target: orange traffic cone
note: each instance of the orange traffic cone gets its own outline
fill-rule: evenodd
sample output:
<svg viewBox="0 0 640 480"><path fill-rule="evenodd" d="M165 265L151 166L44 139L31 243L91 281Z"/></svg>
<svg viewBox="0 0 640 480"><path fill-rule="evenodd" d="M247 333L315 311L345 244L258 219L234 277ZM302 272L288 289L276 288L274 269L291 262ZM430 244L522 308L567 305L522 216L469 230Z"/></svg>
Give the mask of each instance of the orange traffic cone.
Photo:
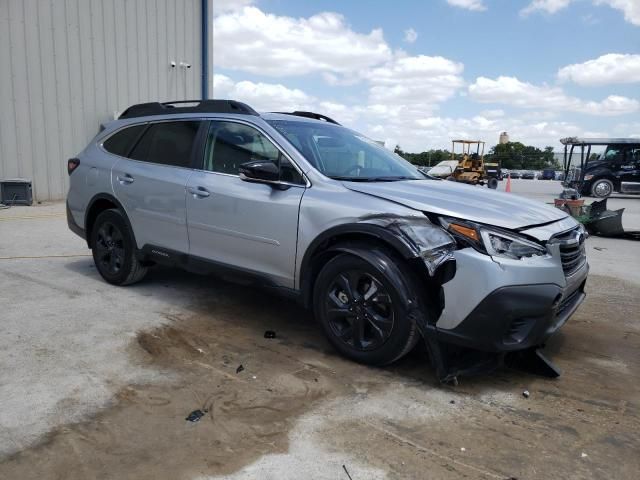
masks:
<svg viewBox="0 0 640 480"><path fill-rule="evenodd" d="M509 172L506 185L505 192L511 192L511 179L510 174Z"/></svg>

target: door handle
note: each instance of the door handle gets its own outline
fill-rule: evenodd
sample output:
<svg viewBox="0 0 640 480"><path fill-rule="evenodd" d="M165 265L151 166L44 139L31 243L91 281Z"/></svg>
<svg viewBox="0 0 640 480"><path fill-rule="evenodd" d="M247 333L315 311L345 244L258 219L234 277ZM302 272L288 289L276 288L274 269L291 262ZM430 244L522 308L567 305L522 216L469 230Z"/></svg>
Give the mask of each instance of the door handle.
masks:
<svg viewBox="0 0 640 480"><path fill-rule="evenodd" d="M117 178L118 182L119 182L124 185L125 184L130 184L134 182L134 178L128 174L124 174L122 175L118 175Z"/></svg>
<svg viewBox="0 0 640 480"><path fill-rule="evenodd" d="M205 198L210 196L210 192L205 188L200 186L198 187L190 187L188 188L188 192L194 196L194 197Z"/></svg>

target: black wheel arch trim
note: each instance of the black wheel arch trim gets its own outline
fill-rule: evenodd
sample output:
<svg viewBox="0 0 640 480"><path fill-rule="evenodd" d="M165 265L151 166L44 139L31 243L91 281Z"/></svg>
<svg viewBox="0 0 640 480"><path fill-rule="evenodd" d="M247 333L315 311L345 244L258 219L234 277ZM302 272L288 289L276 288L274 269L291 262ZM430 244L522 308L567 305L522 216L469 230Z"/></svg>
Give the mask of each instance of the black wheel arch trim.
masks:
<svg viewBox="0 0 640 480"><path fill-rule="evenodd" d="M88 247L91 248L91 239L92 233L89 228L89 215L97 201L104 200L108 201L116 206L123 214L123 216L133 240L134 245L137 249L137 244L133 228L128 216L126 210L120 201L116 197L111 194L105 193L98 193L91 198L85 211L84 224L84 230Z"/></svg>
<svg viewBox="0 0 640 480"><path fill-rule="evenodd" d="M387 246L407 261L415 260L418 256L414 246L391 229L387 229L383 225L372 223L350 223L340 225L329 229L317 236L310 244L303 257L300 268L300 279L299 286L301 293L301 298L305 307L311 307L313 295L313 286L315 278L314 267L317 260L326 254L333 254L337 251L343 251L343 243L356 240L360 243L368 237L369 239ZM425 265L421 262L416 263L423 272L425 280L430 280L442 285L455 276L455 260L445 262L439 267L434 276L430 277ZM360 252L364 249L351 247L353 251ZM331 244L326 244L332 240L336 240Z"/></svg>
<svg viewBox="0 0 640 480"><path fill-rule="evenodd" d="M361 238L364 236L377 241L385 243L399 253L402 257L406 259L415 257L414 252L409 245L396 235L380 226L374 224L354 223L344 224L331 228L318 235L309 245L302 259L300 270L300 288L302 292L305 306L310 306L312 297L313 271L313 265L318 255L339 250L330 245L326 248L322 248L325 243L333 239L348 241L352 237L357 236Z"/></svg>

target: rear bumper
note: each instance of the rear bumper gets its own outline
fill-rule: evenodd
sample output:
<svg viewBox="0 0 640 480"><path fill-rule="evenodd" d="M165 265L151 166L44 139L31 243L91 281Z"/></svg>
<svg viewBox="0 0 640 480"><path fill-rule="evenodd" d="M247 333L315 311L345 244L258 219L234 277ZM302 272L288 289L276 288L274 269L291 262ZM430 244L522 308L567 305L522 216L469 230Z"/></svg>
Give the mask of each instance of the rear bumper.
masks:
<svg viewBox="0 0 640 480"><path fill-rule="evenodd" d="M78 225L77 224L74 219L69 207L68 203L67 201L66 207L66 211L67 223L70 230L82 238L86 240L86 235L85 230Z"/></svg>

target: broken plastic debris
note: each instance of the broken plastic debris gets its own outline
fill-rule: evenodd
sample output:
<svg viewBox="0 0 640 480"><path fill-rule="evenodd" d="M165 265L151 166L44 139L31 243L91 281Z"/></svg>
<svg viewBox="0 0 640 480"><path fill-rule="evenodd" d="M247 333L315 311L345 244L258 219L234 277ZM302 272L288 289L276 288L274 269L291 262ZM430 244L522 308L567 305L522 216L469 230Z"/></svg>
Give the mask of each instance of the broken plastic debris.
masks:
<svg viewBox="0 0 640 480"><path fill-rule="evenodd" d="M530 396L530 392L528 390L524 390L522 394L525 398L529 398Z"/></svg>
<svg viewBox="0 0 640 480"><path fill-rule="evenodd" d="M460 448L461 452L465 452L466 450L466 448L462 447L461 446L461 450Z"/></svg>
<svg viewBox="0 0 640 480"><path fill-rule="evenodd" d="M237 367L236 372L237 374L243 371L244 369L243 365L242 364Z"/></svg>
<svg viewBox="0 0 640 480"><path fill-rule="evenodd" d="M455 400L450 400L450 404L455 404Z"/></svg>
<svg viewBox="0 0 640 480"><path fill-rule="evenodd" d="M202 410L198 409L193 411L185 418L186 421L193 422L198 422L205 414Z"/></svg>
<svg viewBox="0 0 640 480"><path fill-rule="evenodd" d="M585 458L589 456L584 452L581 453L581 458Z"/></svg>
<svg viewBox="0 0 640 480"><path fill-rule="evenodd" d="M264 338L271 339L276 338L276 332L271 330L266 330L264 334Z"/></svg>
<svg viewBox="0 0 640 480"><path fill-rule="evenodd" d="M257 376L253 375L255 376L252 376L252 379L255 379L253 380L257 379Z"/></svg>
<svg viewBox="0 0 640 480"><path fill-rule="evenodd" d="M199 353L204 354L204 350L200 348L196 348L196 349Z"/></svg>

